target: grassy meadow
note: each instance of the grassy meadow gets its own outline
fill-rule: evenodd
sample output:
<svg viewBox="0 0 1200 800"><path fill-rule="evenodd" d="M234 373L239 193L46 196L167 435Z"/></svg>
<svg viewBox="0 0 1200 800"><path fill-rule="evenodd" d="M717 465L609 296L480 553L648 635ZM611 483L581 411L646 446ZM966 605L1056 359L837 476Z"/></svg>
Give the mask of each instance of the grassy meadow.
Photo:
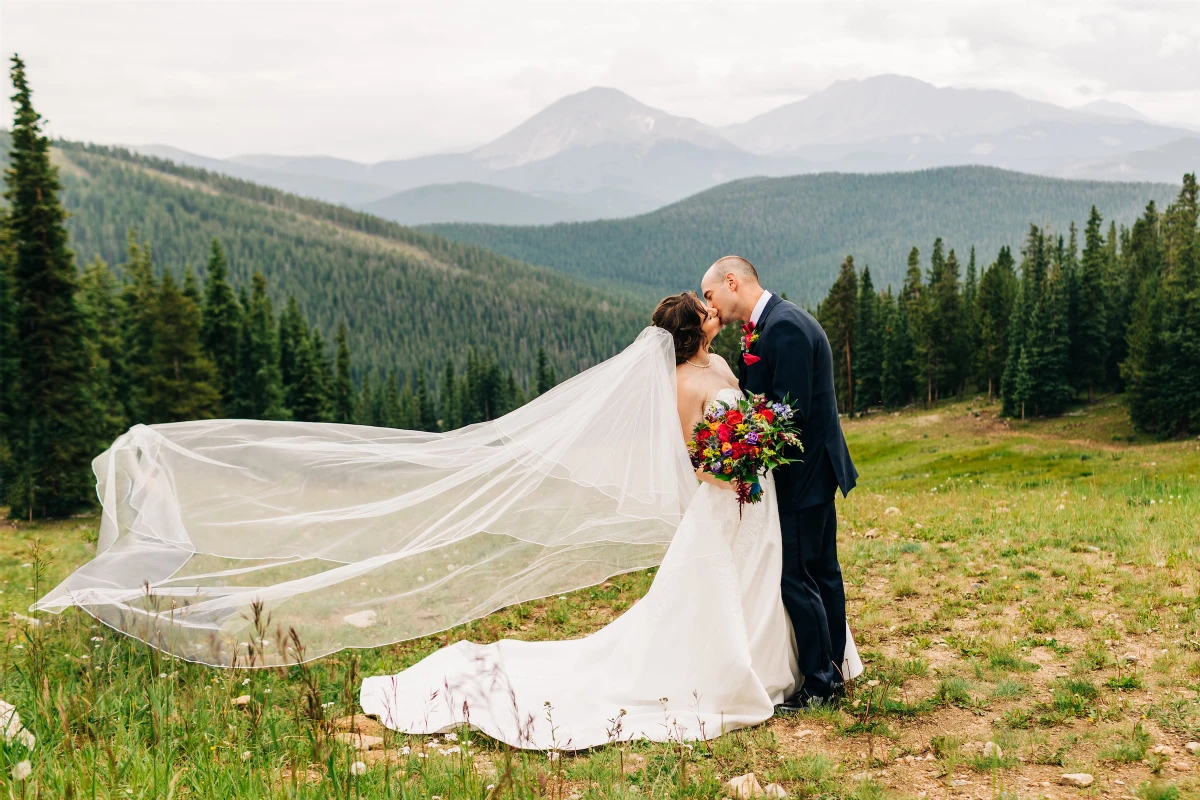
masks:
<svg viewBox="0 0 1200 800"><path fill-rule="evenodd" d="M234 672L172 661L73 612L29 622L28 604L93 554L98 519L85 517L46 523L5 522L0 542L0 698L14 704L38 743L31 753L15 740L0 744L0 797L89 798L575 798L731 796L723 782L749 771L800 798L1200 798L1200 757L1185 748L1200 737L1200 440L1156 442L1135 435L1116 397L1057 419L1004 421L981 398L843 423L862 479L848 500L839 503L841 550L851 624L868 669L840 705L787 716L695 746L623 744L575 755L519 753L464 730L456 738L398 736L353 713L362 676L396 671L455 639L558 638L585 635L627 609L649 586L650 573L629 574L569 595L513 607L444 634L372 651L346 652L290 669ZM1095 781L1084 789L1059 784L1063 773L1090 773ZM33 773L14 781L12 768L28 759Z"/></svg>

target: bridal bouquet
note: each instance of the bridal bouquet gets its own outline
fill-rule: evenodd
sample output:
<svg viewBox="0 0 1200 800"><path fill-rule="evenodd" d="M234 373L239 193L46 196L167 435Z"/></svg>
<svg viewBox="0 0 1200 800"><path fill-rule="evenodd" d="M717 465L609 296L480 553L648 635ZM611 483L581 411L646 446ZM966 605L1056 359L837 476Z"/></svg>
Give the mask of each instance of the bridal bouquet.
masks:
<svg viewBox="0 0 1200 800"><path fill-rule="evenodd" d="M763 498L759 476L774 468L792 462L781 454L785 444L801 448L798 429L792 421L794 411L786 402L770 403L764 395L752 395L733 404L717 401L711 404L702 419L695 427L693 440L688 447L692 464L720 480L732 482L739 501L739 509L747 503L757 503Z"/></svg>

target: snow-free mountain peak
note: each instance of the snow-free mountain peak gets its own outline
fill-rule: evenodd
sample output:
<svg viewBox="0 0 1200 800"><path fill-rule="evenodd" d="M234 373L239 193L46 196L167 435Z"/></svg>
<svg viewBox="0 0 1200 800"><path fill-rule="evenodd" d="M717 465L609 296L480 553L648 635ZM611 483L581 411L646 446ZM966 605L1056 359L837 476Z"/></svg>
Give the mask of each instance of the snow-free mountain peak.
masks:
<svg viewBox="0 0 1200 800"><path fill-rule="evenodd" d="M612 145L646 149L658 142L675 140L713 149L727 149L732 147L724 137L713 129L693 119L675 116L642 103L619 90L605 87L594 87L558 100L509 132L472 152L472 157L495 169L505 169L547 159L573 149L604 145Z"/></svg>

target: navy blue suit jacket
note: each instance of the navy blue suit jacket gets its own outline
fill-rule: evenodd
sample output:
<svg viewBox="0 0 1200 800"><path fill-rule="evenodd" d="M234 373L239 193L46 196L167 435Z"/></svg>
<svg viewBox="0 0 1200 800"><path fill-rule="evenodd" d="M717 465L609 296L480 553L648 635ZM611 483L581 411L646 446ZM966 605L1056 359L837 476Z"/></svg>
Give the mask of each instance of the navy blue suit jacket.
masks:
<svg viewBox="0 0 1200 800"><path fill-rule="evenodd" d="M784 454L799 461L774 470L775 482L781 510L796 510L832 500L837 488L841 488L844 497L855 486L858 473L851 460L838 417L833 375L831 348L824 330L810 314L774 294L768 301L757 324L759 338L750 351L760 361L748 366L739 357L739 382L744 392L764 395L775 401L787 400L795 411L804 452Z"/></svg>

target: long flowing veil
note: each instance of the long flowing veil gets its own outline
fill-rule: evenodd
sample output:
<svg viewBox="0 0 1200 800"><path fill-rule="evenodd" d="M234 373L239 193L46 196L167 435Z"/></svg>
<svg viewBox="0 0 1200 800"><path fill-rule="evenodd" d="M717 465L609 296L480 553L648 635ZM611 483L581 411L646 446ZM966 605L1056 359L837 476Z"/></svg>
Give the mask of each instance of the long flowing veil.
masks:
<svg viewBox="0 0 1200 800"><path fill-rule="evenodd" d="M270 666L310 659L347 647L372 647L437 632L515 603L592 585L614 574L658 564L696 487L677 419L672 338L661 328L649 327L627 349L499 419L444 433L413 432L357 425L223 419L133 426L92 462L103 511L96 557L35 603L33 609L58 612L74 604L116 629L184 659L215 665Z"/></svg>

